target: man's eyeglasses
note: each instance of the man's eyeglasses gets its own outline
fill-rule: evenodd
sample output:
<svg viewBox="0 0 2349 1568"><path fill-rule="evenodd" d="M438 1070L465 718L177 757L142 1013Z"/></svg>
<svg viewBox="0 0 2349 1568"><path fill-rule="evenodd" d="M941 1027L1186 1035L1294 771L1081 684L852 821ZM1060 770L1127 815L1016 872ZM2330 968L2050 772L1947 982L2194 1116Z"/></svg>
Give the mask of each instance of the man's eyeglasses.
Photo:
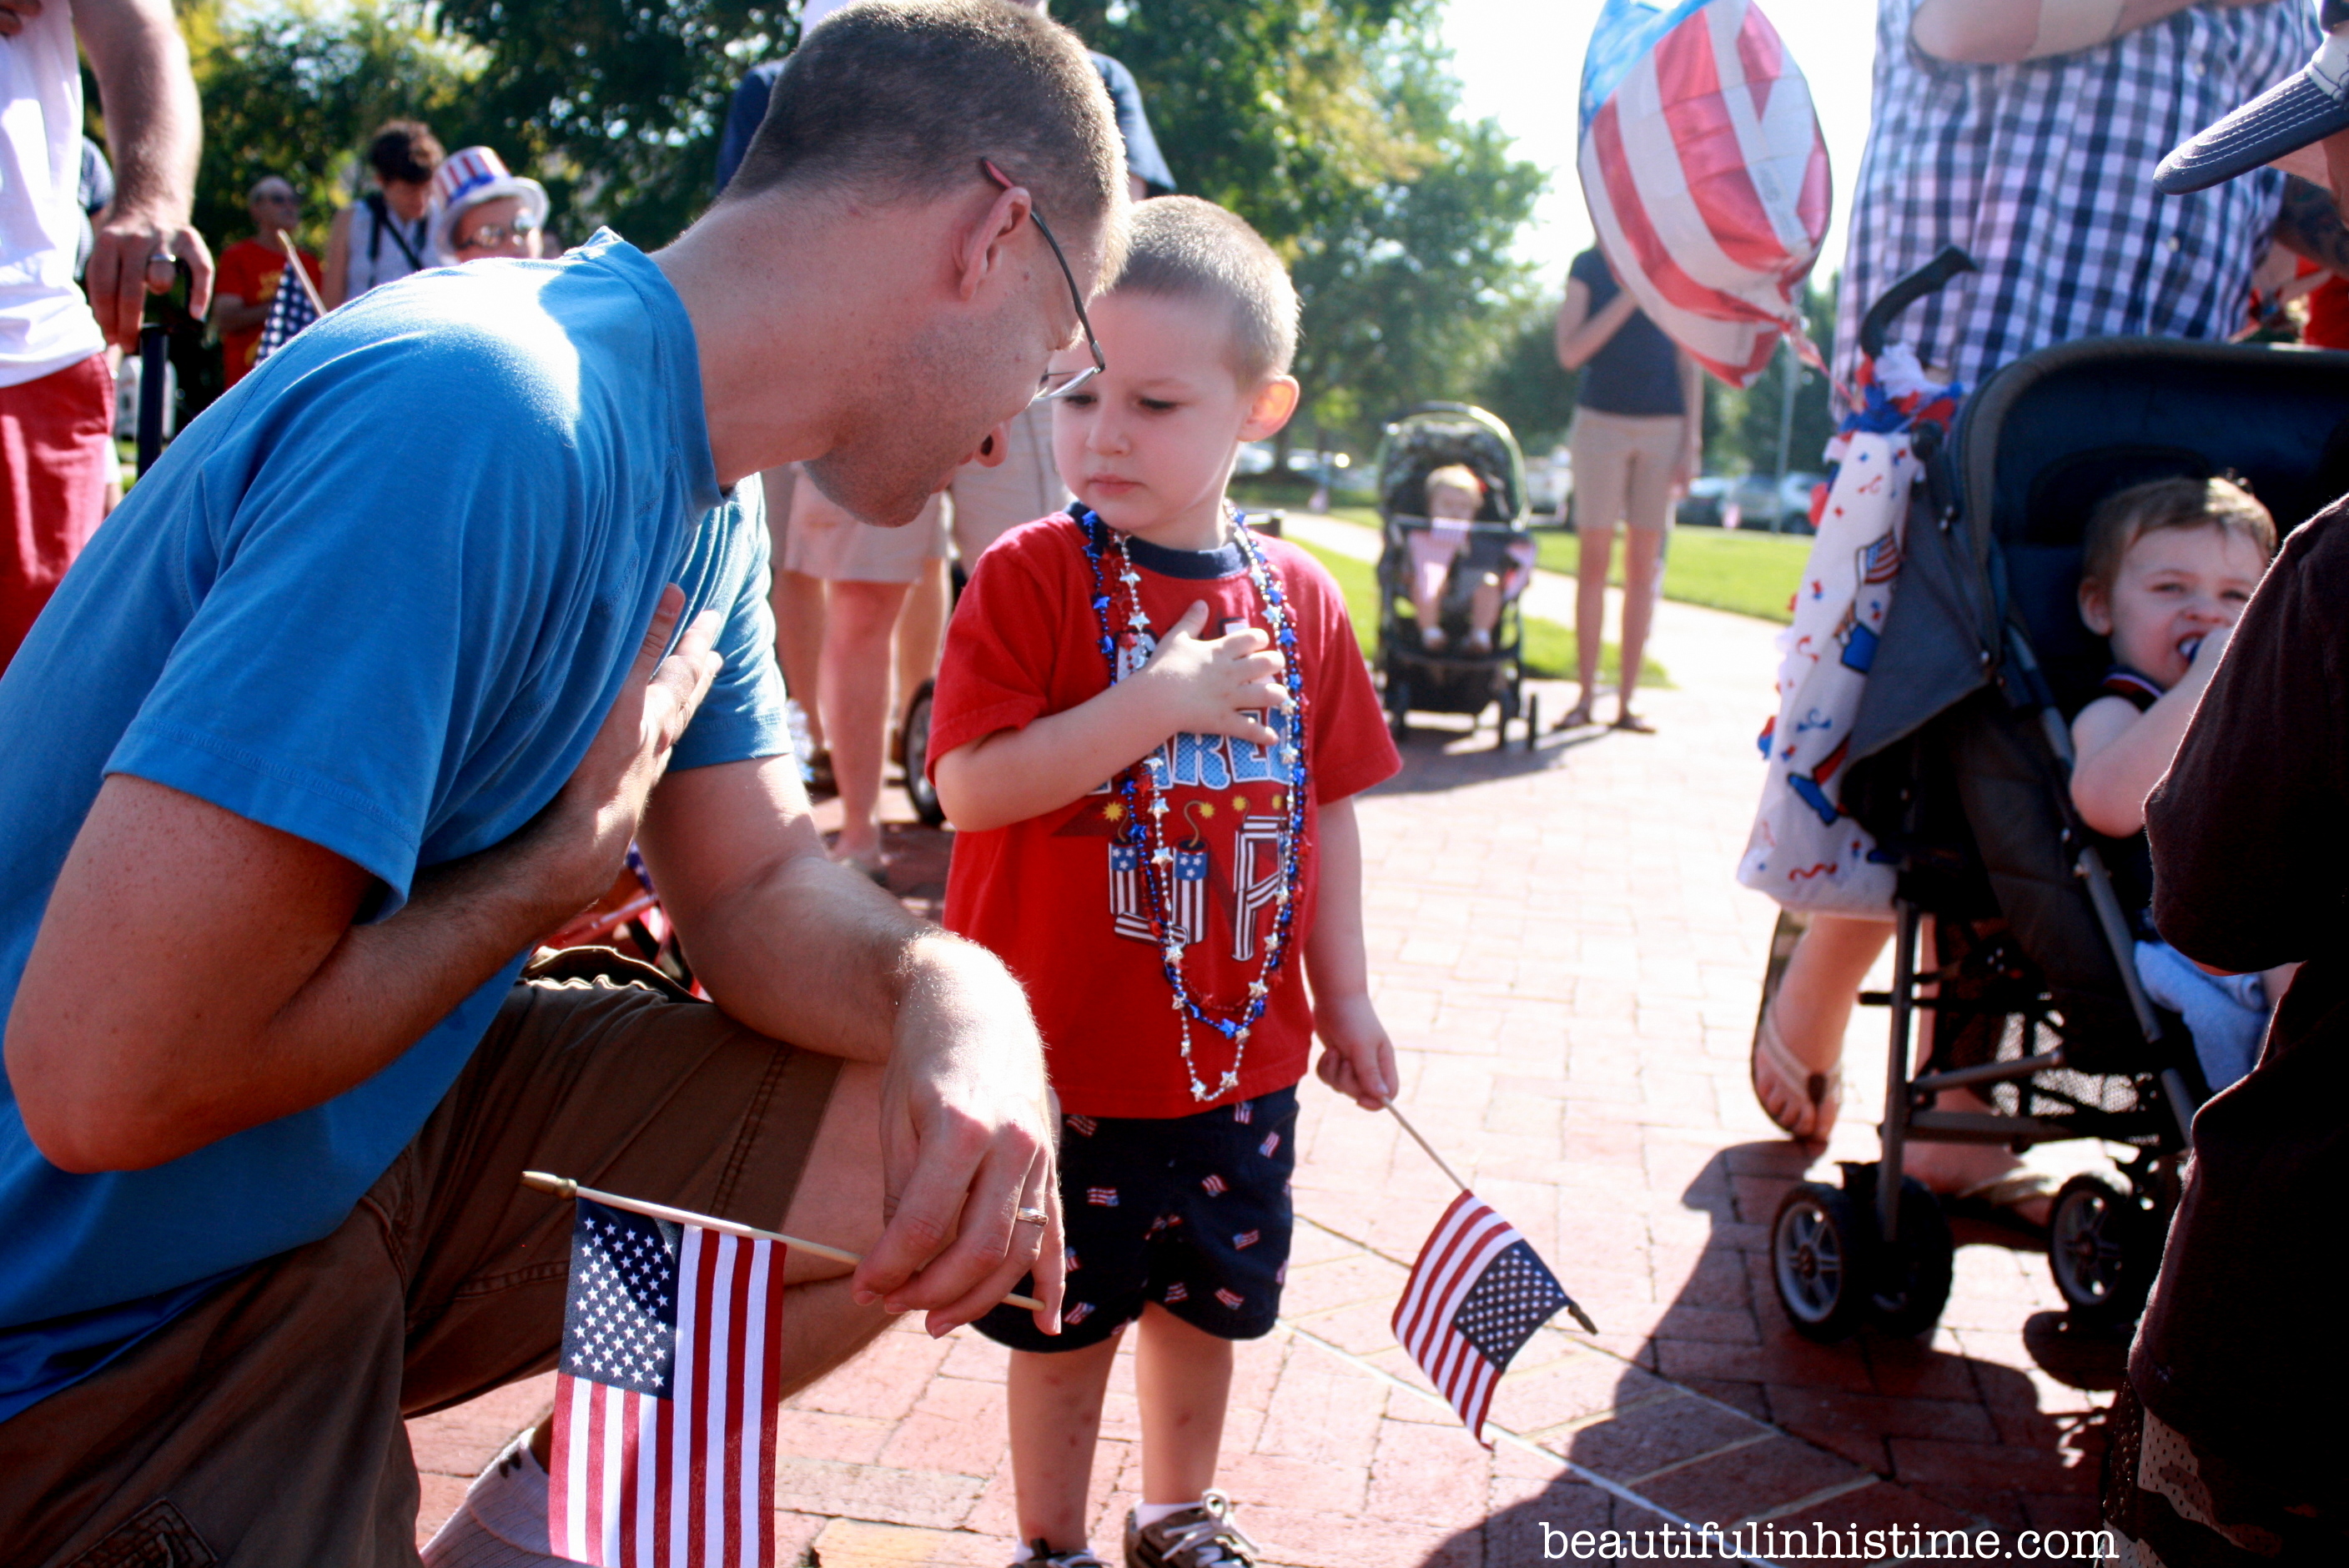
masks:
<svg viewBox="0 0 2349 1568"><path fill-rule="evenodd" d="M1052 253L1067 282L1074 310L1092 361L1092 366L1075 371L1049 371L1042 377L1034 400L1065 396L1105 371L1105 360L1085 310L1082 295L1061 246L1031 201L1030 215ZM981 160L983 170L989 179L1007 191L1012 189L1015 182L988 160Z"/></svg>

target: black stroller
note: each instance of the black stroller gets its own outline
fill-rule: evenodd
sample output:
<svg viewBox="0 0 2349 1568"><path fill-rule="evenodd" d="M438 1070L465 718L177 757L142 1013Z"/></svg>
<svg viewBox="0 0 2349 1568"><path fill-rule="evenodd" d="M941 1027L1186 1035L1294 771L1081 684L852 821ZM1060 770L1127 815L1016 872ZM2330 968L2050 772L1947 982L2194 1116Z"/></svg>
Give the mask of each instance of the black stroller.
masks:
<svg viewBox="0 0 2349 1568"><path fill-rule="evenodd" d="M2000 369L1971 397L1911 496L1897 591L1854 725L1844 803L1899 868L1892 988L1859 999L1890 1009L1889 1086L1881 1164L1846 1163L1841 1187L1806 1181L1785 1196L1772 1225L1773 1275L1791 1320L1809 1338L1833 1341L1868 1321L1895 1334L1922 1333L1937 1322L1950 1292L1954 1242L1940 1203L1901 1171L1905 1146L1921 1140L2030 1145L2093 1137L2132 1149L2115 1176L2076 1175L2055 1194L2047 1236L2052 1274L2076 1323L2120 1327L2137 1316L2159 1262L2192 1114L2208 1092L2182 1022L2148 1002L2134 969L2132 914L2147 903L2150 874L2141 842L2102 840L2084 826L2070 804L2068 717L2092 696L2109 659L2075 612L2081 535L2093 505L2119 488L2155 478L2234 473L2291 529L2349 488L2349 354L2145 338L2110 338L2054 346ZM1934 1109L1936 1094L1962 1088L1985 1097L1991 1111ZM1923 1014L1931 1045L1923 1071L1910 1074L1912 1020ZM1776 963L1795 927L1783 918Z"/></svg>
<svg viewBox="0 0 2349 1568"><path fill-rule="evenodd" d="M1522 581L1530 568L1534 550L1527 525L1524 459L1506 424L1483 409L1454 402L1422 405L1386 428L1378 459L1377 479L1383 543L1376 572L1380 598L1378 662L1391 725L1400 738L1413 710L1481 717L1489 706L1498 703L1497 745L1506 746L1510 721L1525 717L1525 745L1531 749L1538 727L1537 701L1524 694L1521 658L1523 626L1517 592L1506 591L1489 652L1468 647L1469 607L1475 585L1487 573ZM1484 503L1450 572L1442 603L1445 645L1441 653L1427 648L1412 599L1412 538L1431 531L1425 500L1427 477L1437 469L1456 464L1474 469L1485 485Z"/></svg>

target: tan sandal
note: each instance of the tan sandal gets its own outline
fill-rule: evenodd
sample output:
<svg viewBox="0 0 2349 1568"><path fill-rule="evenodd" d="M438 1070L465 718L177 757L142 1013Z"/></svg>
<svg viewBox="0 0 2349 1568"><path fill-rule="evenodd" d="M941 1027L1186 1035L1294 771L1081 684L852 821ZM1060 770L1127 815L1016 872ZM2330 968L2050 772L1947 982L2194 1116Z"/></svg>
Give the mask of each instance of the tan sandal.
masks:
<svg viewBox="0 0 2349 1568"><path fill-rule="evenodd" d="M1756 1023L1749 1074L1755 1099L1774 1124L1794 1140L1809 1142L1825 1142L1839 1114L1841 1081L1839 1070L1815 1071L1795 1059L1782 1039L1773 1016L1765 1010ZM1800 1114L1782 1115L1778 1107L1790 1104L1801 1107Z"/></svg>

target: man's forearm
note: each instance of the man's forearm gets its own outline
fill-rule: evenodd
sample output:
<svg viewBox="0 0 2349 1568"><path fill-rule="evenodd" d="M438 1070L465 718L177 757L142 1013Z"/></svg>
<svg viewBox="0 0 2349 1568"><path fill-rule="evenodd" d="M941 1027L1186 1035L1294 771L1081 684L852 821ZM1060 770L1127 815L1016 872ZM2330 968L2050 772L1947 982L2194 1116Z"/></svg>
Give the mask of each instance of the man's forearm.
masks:
<svg viewBox="0 0 2349 1568"><path fill-rule="evenodd" d="M2123 36L2205 0L1923 0L1912 21L1911 36L1918 48L1931 57L1957 64L2011 64L2079 51ZM2256 4L2261 0L2217 0L2225 6Z"/></svg>
<svg viewBox="0 0 2349 1568"><path fill-rule="evenodd" d="M201 145L201 116L184 47L169 5L154 0L76 0L76 24L99 86L117 191L110 211L183 222L190 212Z"/></svg>
<svg viewBox="0 0 2349 1568"><path fill-rule="evenodd" d="M2330 193L2310 181L2289 175L2273 236L2276 242L2338 275L2349 277L2349 230Z"/></svg>

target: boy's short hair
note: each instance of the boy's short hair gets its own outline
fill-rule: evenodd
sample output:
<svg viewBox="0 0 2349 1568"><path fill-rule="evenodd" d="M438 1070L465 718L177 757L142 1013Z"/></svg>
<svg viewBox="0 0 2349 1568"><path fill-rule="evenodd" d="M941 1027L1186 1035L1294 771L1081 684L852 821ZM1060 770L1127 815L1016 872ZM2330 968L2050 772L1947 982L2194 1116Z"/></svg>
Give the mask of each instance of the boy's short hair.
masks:
<svg viewBox="0 0 2349 1568"><path fill-rule="evenodd" d="M1429 471L1423 482L1423 490L1430 499L1438 489L1451 489L1472 495L1481 501L1485 492L1485 481L1474 469L1464 464L1450 464Z"/></svg>
<svg viewBox="0 0 2349 1568"><path fill-rule="evenodd" d="M1076 36L1036 11L1000 0L859 0L810 29L777 81L766 112L720 200L754 196L787 181L901 196L929 196L964 185L990 189L981 160L990 160L1028 191L1065 244L1099 225L1117 209L1126 189L1123 147L1102 81ZM1112 272L1121 234L1103 233L1103 277Z"/></svg>
<svg viewBox="0 0 2349 1568"><path fill-rule="evenodd" d="M1174 195L1146 201L1133 210L1127 254L1114 289L1226 304L1232 314L1232 366L1244 386L1288 372L1298 338L1299 300L1285 267L1268 243L1243 218L1199 198Z"/></svg>
<svg viewBox="0 0 2349 1568"><path fill-rule="evenodd" d="M2264 560L2272 557L2277 546L2277 530L2271 514L2244 486L2229 478L2193 479L2181 477L2146 481L2108 495L2092 512L2084 542L2083 583L2110 586L2127 551L2147 533L2216 525L2258 546Z"/></svg>

